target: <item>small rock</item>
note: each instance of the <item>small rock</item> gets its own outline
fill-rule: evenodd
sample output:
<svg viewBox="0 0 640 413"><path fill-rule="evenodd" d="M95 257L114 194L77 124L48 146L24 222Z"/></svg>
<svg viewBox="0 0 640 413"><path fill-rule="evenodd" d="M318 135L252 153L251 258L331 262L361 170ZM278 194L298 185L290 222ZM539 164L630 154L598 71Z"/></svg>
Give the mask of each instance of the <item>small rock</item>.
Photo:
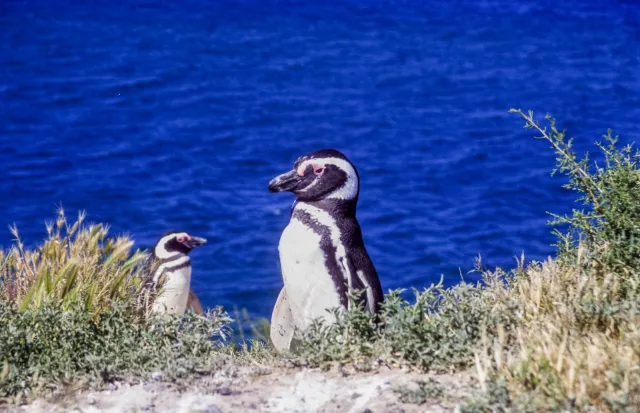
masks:
<svg viewBox="0 0 640 413"><path fill-rule="evenodd" d="M363 409L362 413L372 413L374 412L370 409L368 408L364 410Z"/></svg>
<svg viewBox="0 0 640 413"><path fill-rule="evenodd" d="M218 389L218 394L222 395L223 396L228 396L233 394L233 392L230 388L226 387L225 387Z"/></svg>
<svg viewBox="0 0 640 413"><path fill-rule="evenodd" d="M215 405L210 405L202 412L204 413L224 413Z"/></svg>
<svg viewBox="0 0 640 413"><path fill-rule="evenodd" d="M158 381L162 380L163 376L161 372L155 372L151 374L151 376L154 381Z"/></svg>

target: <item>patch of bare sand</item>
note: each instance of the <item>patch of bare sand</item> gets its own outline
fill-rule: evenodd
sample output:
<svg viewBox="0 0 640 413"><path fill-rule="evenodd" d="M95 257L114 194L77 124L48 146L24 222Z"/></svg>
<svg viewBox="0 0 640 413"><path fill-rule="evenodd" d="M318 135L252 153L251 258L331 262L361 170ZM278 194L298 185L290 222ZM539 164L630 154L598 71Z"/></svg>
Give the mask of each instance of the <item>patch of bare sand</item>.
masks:
<svg viewBox="0 0 640 413"><path fill-rule="evenodd" d="M443 375L426 375L394 369L388 369L370 373L347 374L338 370L324 371L316 369L268 369L240 368L231 373L227 371L211 376L198 378L187 389L159 382L120 386L115 390L86 392L67 396L55 403L39 400L15 410L20 412L49 413L67 412L106 413L138 412L213 413L247 412L284 413L400 413L451 412L456 410L456 406L472 395L475 389L469 374ZM443 392L435 398L427 399L423 404L413 404L401 399L398 389L418 389L416 382L429 379Z"/></svg>

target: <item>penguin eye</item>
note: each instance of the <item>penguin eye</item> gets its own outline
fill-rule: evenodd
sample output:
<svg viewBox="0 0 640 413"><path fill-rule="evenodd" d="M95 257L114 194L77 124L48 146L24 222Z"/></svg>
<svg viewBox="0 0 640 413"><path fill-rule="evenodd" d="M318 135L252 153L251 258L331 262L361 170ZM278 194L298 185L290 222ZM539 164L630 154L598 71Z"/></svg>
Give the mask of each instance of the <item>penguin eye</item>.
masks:
<svg viewBox="0 0 640 413"><path fill-rule="evenodd" d="M181 236L177 238L177 240L179 243L183 243L185 239L183 236Z"/></svg>
<svg viewBox="0 0 640 413"><path fill-rule="evenodd" d="M323 172L325 168L317 164L312 164L315 175L321 175Z"/></svg>

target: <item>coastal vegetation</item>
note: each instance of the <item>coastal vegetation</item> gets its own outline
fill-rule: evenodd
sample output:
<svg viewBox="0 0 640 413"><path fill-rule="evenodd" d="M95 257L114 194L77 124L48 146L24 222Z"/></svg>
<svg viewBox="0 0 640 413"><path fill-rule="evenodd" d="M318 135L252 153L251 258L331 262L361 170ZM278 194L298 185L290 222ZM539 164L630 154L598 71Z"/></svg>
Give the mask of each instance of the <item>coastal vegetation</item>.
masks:
<svg viewBox="0 0 640 413"><path fill-rule="evenodd" d="M132 250L133 241L126 237L110 237L107 226L84 223L84 214L70 224L61 211L55 222L47 225L48 238L39 248L26 250L14 226L15 245L0 254L0 399L12 404L70 389L104 386L115 381L146 380L155 377L178 383L241 364L278 365L293 368L348 366L353 372L374 371L382 366L402 367L425 372L450 373L464 371L475 376L479 396L459 402L463 412L593 411L636 412L640 409L640 195L639 153L630 146L619 147L618 139L609 131L597 146L596 162L586 155L580 159L573 150L571 141L549 116L544 127L531 112L512 110L558 157L555 172L569 178L564 186L575 193L580 206L567 216L552 215L558 242L556 256L543 262L527 262L523 255L512 269L485 270L478 259L476 270L482 274L482 282L445 288L441 283L420 291L414 289L411 301L404 298L401 290L388 292L378 320L356 307L347 312L336 312L337 324L330 326L315 324L301 336L294 353L282 357L273 350L259 327L251 340L233 334L234 320L219 307L203 315L153 316L147 311L152 297L145 285L151 270L145 252ZM418 403L428 397L439 397L443 389L436 383L425 381L418 391L401 391L405 401Z"/></svg>

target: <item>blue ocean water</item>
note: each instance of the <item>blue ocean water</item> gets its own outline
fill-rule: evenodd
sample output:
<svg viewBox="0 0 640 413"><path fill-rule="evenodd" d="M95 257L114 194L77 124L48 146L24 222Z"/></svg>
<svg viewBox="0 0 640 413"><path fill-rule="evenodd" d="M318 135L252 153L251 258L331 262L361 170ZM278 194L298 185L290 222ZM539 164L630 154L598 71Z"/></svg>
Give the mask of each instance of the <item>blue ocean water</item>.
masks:
<svg viewBox="0 0 640 413"><path fill-rule="evenodd" d="M368 248L385 288L423 287L443 277L447 285L476 277L468 274L478 253L486 266L514 267L514 255L540 260L554 253L546 211L569 212L575 197L560 187L564 180L550 177L555 155L507 110L512 107L552 113L585 150L610 127L631 142L640 136L640 4L632 1L401 1L306 1L246 0L128 1L2 0L0 8L0 244L8 247L12 238L6 226L15 221L27 243L36 244L45 236L44 221L53 217L57 204L72 213L85 208L91 220L109 223L114 234L131 233L140 247L148 247L167 229L181 229L209 238L210 245L194 252L194 287L206 305L238 306L267 317L281 287L277 243L289 217L290 194L269 194L265 188L272 177L289 169L298 155L331 146L345 152L358 167L363 181L358 214Z"/></svg>

